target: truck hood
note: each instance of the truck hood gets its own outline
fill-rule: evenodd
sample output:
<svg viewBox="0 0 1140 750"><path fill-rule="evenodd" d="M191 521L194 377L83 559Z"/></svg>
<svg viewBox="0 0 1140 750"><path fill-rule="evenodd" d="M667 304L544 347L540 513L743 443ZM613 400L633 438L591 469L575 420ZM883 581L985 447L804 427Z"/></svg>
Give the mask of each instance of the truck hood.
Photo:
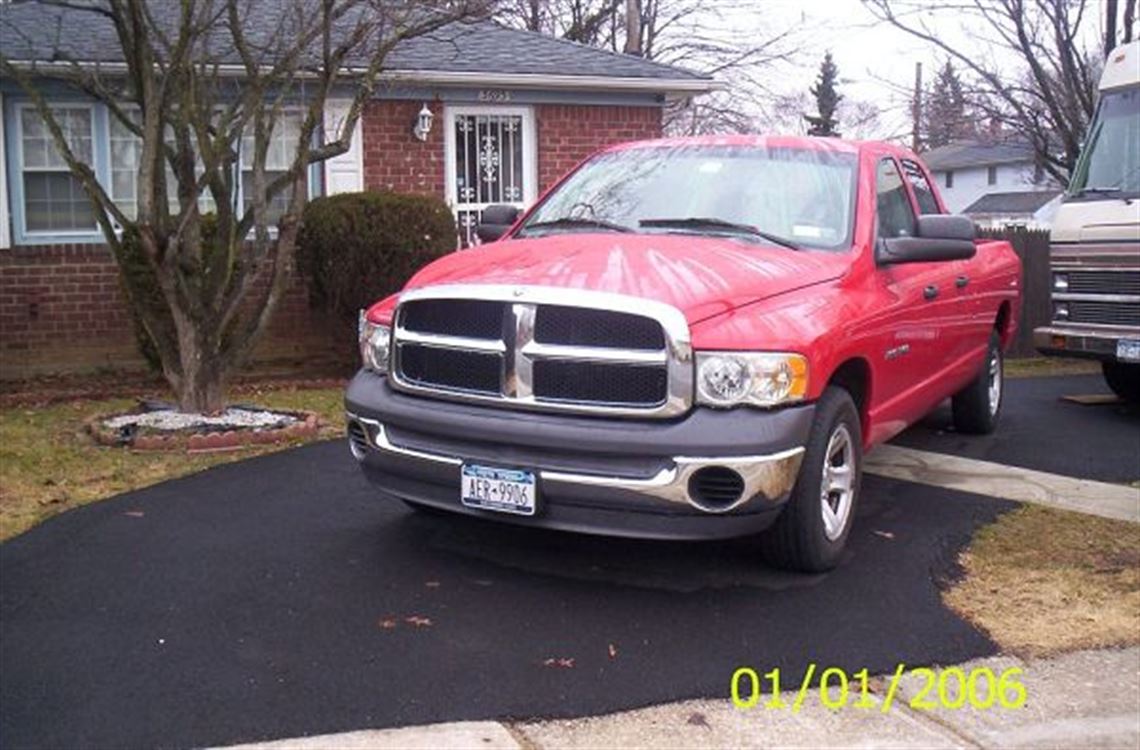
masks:
<svg viewBox="0 0 1140 750"><path fill-rule="evenodd" d="M426 266L411 279L405 289L455 283L533 285L596 290L641 297L668 303L681 310L691 324L766 298L840 277L851 263L848 252L797 251L739 240L687 235L595 233L570 233L539 238L504 241L450 254Z"/></svg>

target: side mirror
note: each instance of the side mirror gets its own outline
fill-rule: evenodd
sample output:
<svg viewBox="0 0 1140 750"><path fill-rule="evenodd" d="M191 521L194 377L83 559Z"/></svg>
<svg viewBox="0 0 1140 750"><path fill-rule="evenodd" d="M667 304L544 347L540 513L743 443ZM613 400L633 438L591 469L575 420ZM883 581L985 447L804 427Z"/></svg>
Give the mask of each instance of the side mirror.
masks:
<svg viewBox="0 0 1140 750"><path fill-rule="evenodd" d="M958 215L921 215L917 221L917 236L883 239L879 244L877 259L880 264L893 264L958 260L971 258L976 254L975 237L975 225L970 217Z"/></svg>
<svg viewBox="0 0 1140 750"><path fill-rule="evenodd" d="M476 234L482 242L491 242L499 239L518 219L520 212L519 208L508 205L491 205L484 209L476 229Z"/></svg>

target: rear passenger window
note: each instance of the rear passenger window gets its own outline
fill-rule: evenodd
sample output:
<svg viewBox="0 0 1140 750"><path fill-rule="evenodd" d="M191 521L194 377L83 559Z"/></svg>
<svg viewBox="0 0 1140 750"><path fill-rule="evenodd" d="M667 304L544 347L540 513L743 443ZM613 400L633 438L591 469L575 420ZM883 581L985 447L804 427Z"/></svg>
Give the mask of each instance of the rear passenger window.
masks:
<svg viewBox="0 0 1140 750"><path fill-rule="evenodd" d="M907 179L910 183L915 194L920 214L941 214L932 188L921 168L915 162L903 159L902 164Z"/></svg>
<svg viewBox="0 0 1140 750"><path fill-rule="evenodd" d="M877 206L878 234L880 238L889 238L913 236L916 220L903 180L893 159L885 159L879 163L877 171Z"/></svg>

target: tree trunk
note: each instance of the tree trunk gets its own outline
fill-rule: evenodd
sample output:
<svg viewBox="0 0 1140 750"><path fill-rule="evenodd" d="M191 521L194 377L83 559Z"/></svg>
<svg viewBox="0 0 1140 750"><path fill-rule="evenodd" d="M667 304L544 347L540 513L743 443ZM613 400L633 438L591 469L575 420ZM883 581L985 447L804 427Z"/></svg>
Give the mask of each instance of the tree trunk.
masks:
<svg viewBox="0 0 1140 750"><path fill-rule="evenodd" d="M181 411L206 414L216 414L224 410L225 378L228 368L223 356L209 334L201 334L191 323L180 337L179 350L181 373L177 383L173 383Z"/></svg>

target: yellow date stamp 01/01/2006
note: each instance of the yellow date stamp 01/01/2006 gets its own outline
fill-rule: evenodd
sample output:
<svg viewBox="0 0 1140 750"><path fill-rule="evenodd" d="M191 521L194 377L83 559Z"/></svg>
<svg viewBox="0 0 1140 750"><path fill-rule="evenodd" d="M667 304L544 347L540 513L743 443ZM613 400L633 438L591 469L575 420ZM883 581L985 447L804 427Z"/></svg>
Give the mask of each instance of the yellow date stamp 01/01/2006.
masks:
<svg viewBox="0 0 1140 750"><path fill-rule="evenodd" d="M832 667L820 671L817 664L810 663L793 699L782 695L780 668L775 668L762 675L752 667L739 667L732 675L730 688L732 703L739 709L751 709L760 706L766 709L800 711L818 675L819 702L828 709L852 708L888 712L896 700L901 681L908 673L907 665L899 663L886 686L885 695L881 701L875 699L874 679L866 668L849 675L844 669ZM1016 709L1026 705L1027 691L1020 679L1023 670L1016 666L997 673L985 666L967 671L957 666L936 671L929 667L910 668L909 674L919 683L905 704L912 709L919 710L976 708L984 710L993 708Z"/></svg>

